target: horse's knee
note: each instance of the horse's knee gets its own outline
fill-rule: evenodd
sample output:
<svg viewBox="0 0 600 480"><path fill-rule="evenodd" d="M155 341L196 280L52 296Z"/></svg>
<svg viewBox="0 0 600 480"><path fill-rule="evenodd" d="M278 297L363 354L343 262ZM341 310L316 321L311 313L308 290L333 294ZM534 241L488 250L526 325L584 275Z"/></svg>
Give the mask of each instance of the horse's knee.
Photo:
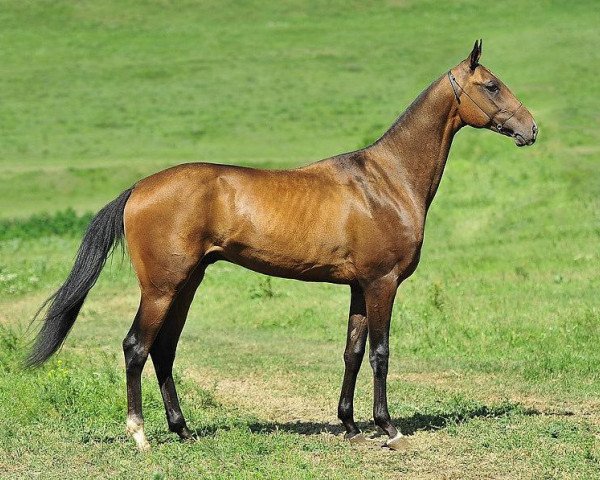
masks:
<svg viewBox="0 0 600 480"><path fill-rule="evenodd" d="M370 352L369 360L375 376L380 377L387 375L388 367L389 353L389 349L385 347L378 347Z"/></svg>
<svg viewBox="0 0 600 480"><path fill-rule="evenodd" d="M346 368L349 368L353 370L358 368L361 362L364 355L364 346L358 345L354 346L346 349L343 357Z"/></svg>

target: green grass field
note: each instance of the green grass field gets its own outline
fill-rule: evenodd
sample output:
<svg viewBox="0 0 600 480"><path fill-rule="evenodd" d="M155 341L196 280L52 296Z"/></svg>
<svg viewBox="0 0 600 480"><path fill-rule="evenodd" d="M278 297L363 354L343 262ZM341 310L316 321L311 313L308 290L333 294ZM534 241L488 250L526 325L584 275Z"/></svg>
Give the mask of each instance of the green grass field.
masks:
<svg viewBox="0 0 600 480"><path fill-rule="evenodd" d="M596 1L491 2L337 1L230 2L158 1L3 2L0 11L0 417L0 478L532 478L600 478L600 156L599 7ZM441 186L430 212L419 270L401 286L393 313L389 389L390 411L411 443L406 452L384 450L371 421L371 368L364 362L356 398L357 418L375 440L359 447L346 444L335 416L342 373L349 288L324 284L310 284L263 277L227 263L212 266L196 298L179 346L177 366L183 409L199 440L184 444L167 431L160 395L149 364L144 381L146 427L153 451L141 455L124 433L126 401L121 343L137 307L138 289L128 261L115 255L95 287L62 351L40 370L24 371L20 365L33 331L26 326L39 306L67 275L89 216L138 179L169 165L198 160L286 169L364 146L379 136L424 88L467 55L475 38L484 38L482 63L497 73L532 112L541 130L537 144L520 150L510 140L487 131L463 130L456 138Z"/></svg>

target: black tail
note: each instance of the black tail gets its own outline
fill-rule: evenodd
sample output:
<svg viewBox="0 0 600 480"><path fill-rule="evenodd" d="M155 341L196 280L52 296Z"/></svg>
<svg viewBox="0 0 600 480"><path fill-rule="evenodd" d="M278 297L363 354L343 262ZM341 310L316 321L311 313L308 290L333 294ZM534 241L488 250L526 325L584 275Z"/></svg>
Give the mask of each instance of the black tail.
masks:
<svg viewBox="0 0 600 480"><path fill-rule="evenodd" d="M125 205L131 193L132 187L122 193L114 200L105 206L92 220L88 227L78 251L74 265L68 277L61 287L49 298L43 304L36 316L49 304L43 325L36 338L34 346L26 362L28 366L40 365L59 349L74 323L89 291L96 282L105 263L107 258L118 242L122 240L124 234L123 215Z"/></svg>

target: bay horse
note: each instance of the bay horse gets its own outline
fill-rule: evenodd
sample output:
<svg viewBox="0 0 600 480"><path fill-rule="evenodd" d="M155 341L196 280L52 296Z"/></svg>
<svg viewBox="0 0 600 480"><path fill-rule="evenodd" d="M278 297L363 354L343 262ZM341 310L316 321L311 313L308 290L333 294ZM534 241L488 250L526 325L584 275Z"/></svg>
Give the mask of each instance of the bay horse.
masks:
<svg viewBox="0 0 600 480"><path fill-rule="evenodd" d="M517 146L534 144L538 130L531 114L491 71L479 64L482 46L477 40L469 56L426 88L383 136L366 148L330 158L293 170L264 170L206 163L189 163L170 168L143 179L100 210L87 229L68 279L44 305L49 305L27 364L41 365L61 346L114 246L124 238L140 286L141 300L133 324L123 342L126 370L128 411L126 428L141 451L150 448L144 433L141 396L141 373L149 354L152 358L165 407L169 429L184 439L192 438L179 404L172 371L178 341L194 295L209 265L221 259L267 275L314 282L326 282L349 285L351 296L346 348L343 356L345 368L337 415L345 427L347 439L356 440L363 438L353 416L354 390L368 335L374 382L374 421L389 437L385 444L394 450L405 441L393 423L388 412L386 384L388 370L390 318L397 288L418 266L427 212L438 188L454 135L464 126L485 128L513 138Z"/></svg>

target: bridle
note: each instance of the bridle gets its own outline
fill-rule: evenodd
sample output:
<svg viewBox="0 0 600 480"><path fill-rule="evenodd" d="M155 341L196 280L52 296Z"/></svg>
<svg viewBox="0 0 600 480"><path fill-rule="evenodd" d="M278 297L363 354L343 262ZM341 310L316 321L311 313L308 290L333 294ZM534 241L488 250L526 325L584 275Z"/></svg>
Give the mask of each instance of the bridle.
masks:
<svg viewBox="0 0 600 480"><path fill-rule="evenodd" d="M501 122L495 122L495 117L503 110L498 110L492 117L471 97L457 81L453 74L449 70L447 75L455 97L458 104L461 104L459 93L457 87L487 116L489 120L491 125L495 127L498 132L503 132L505 124L519 111L522 106L522 102L519 102L519 105L516 110L513 111L508 118Z"/></svg>

